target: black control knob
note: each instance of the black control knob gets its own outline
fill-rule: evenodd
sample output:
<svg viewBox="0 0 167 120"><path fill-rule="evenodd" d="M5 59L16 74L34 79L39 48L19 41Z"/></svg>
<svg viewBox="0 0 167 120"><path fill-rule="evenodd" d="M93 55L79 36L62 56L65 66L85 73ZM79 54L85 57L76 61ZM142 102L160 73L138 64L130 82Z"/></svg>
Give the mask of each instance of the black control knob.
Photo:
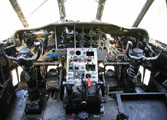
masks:
<svg viewBox="0 0 167 120"><path fill-rule="evenodd" d="M82 53L80 51L76 51L76 55L80 55Z"/></svg>

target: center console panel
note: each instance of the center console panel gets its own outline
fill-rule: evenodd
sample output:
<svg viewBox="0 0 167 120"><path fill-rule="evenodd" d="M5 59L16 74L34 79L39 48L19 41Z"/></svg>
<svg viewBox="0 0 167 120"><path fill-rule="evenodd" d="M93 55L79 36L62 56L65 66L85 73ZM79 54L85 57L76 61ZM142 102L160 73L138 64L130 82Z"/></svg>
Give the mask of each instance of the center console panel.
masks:
<svg viewBox="0 0 167 120"><path fill-rule="evenodd" d="M91 79L91 82L97 82L98 80L98 73L97 56L97 49L95 48L68 48L67 51L67 74L66 78L67 82L74 82L75 85L81 84L81 79L83 79L83 81L88 81L88 79Z"/></svg>
<svg viewBox="0 0 167 120"><path fill-rule="evenodd" d="M89 113L98 113L100 112L101 104L101 82L98 81L98 72L97 53L97 49L95 48L68 48L67 51L66 74L67 72L66 80L63 85L65 86L64 93L64 100L63 98L64 107L66 111L66 113L81 112L80 114L82 114L83 111L85 111Z"/></svg>

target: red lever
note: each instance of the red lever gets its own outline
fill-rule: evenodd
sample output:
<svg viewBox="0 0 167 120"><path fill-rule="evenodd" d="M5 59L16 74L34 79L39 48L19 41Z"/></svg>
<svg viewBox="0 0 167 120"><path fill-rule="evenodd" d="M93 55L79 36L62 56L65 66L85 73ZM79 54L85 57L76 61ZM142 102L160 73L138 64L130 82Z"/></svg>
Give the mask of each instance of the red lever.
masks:
<svg viewBox="0 0 167 120"><path fill-rule="evenodd" d="M74 118L76 116L75 113L72 113L72 117Z"/></svg>
<svg viewBox="0 0 167 120"><path fill-rule="evenodd" d="M92 56L88 56L88 61L91 61L92 58L90 57Z"/></svg>
<svg viewBox="0 0 167 120"><path fill-rule="evenodd" d="M92 87L91 86L91 81L89 76L88 78L88 88Z"/></svg>

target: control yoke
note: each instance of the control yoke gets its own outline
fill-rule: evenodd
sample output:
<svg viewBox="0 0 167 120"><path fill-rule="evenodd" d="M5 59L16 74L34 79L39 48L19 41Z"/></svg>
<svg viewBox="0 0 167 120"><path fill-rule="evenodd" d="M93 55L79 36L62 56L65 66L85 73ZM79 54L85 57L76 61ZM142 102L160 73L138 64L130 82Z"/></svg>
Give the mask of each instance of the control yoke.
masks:
<svg viewBox="0 0 167 120"><path fill-rule="evenodd" d="M142 49L138 48L135 48L131 51L133 52L130 52L129 47L129 45L127 51L127 56L131 59L135 60L139 61L137 60L148 61L152 61L158 59L158 58L161 54L163 50L162 48L159 53L153 57L146 57ZM155 53L152 49L151 52L154 52Z"/></svg>
<svg viewBox="0 0 167 120"><path fill-rule="evenodd" d="M36 56L32 57L32 54L29 48L24 48L20 50L18 56L16 57L8 56L5 51L3 47L2 47L1 51L2 49L2 53L8 60L17 61L15 62L28 61L26 62L34 61L38 59L40 55L40 47L39 45L38 50Z"/></svg>

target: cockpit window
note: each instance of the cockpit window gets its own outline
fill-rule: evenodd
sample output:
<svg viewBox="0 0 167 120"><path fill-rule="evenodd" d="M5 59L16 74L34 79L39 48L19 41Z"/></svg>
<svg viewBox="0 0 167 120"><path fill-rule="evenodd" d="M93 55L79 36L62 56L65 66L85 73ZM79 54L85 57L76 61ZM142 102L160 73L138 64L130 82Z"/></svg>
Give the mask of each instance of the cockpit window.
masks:
<svg viewBox="0 0 167 120"><path fill-rule="evenodd" d="M167 7L165 1L166 0L155 0L148 11L139 25L140 28L145 28L148 32L150 36L150 38L156 40L160 41L164 43L167 43L166 31L167 25Z"/></svg>
<svg viewBox="0 0 167 120"><path fill-rule="evenodd" d="M98 2L95 1L97 0L67 0L65 3L66 15L68 20L76 20L74 21L78 20L83 22L87 21L85 22L91 22L89 21L95 20L97 11Z"/></svg>
<svg viewBox="0 0 167 120"><path fill-rule="evenodd" d="M28 23L30 27L38 27L43 26L47 24L53 23L59 20L60 16L59 18L59 13L58 4L57 0L34 0L36 1L32 0L18 0L18 2L21 8L23 13L24 13L25 17L26 18Z"/></svg>
<svg viewBox="0 0 167 120"><path fill-rule="evenodd" d="M0 23L0 41L4 40L12 36L17 29L21 29L24 28L18 17L12 7L9 1L10 0L2 0L0 3L0 16L1 14Z"/></svg>
<svg viewBox="0 0 167 120"><path fill-rule="evenodd" d="M109 22L109 23L118 25L124 27L131 27L136 19L141 10L144 5L146 1L147 0L106 0L106 1L103 14L102 19L103 22Z"/></svg>
<svg viewBox="0 0 167 120"><path fill-rule="evenodd" d="M101 22L105 22L117 25L122 27L126 27L131 28L136 19L144 5L146 1L147 0L106 0L104 7L103 14L101 20ZM44 26L44 25L56 22L61 19L60 18L58 4L57 0L17 0L20 7L29 25L29 27L37 27ZM167 43L166 34L165 34L167 23L167 12L165 0L155 0L148 11L139 25L140 28L143 28L147 30L149 34L151 39L153 38L162 42ZM100 0L63 0L65 1L64 5L65 7L66 19L68 20L79 21L84 22L82 21L88 22L92 21L96 19L97 10L98 6L98 1ZM11 5L9 1L2 1L2 4L0 4L0 12L3 17L1 18L0 27L1 25L0 34L0 40L3 40L9 37L18 29L22 29L23 27Z"/></svg>

